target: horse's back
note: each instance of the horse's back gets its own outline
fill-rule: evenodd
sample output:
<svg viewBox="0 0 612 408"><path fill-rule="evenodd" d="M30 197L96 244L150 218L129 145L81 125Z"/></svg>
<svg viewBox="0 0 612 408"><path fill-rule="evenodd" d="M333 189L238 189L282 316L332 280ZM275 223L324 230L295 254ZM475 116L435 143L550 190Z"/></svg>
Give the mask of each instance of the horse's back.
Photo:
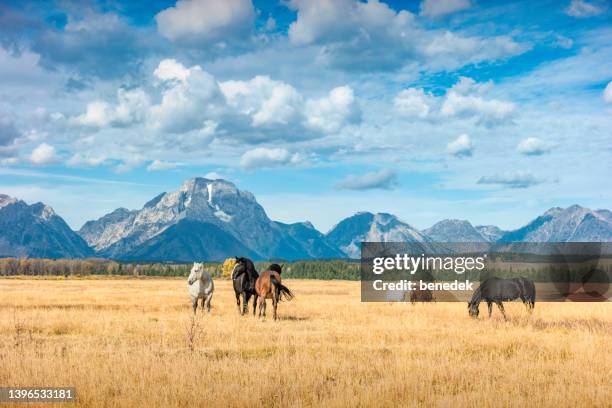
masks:
<svg viewBox="0 0 612 408"><path fill-rule="evenodd" d="M210 294L214 291L214 284L212 278L208 272L202 272L202 277L194 282L193 284L189 285L189 292L191 296L195 298L200 297L208 296Z"/></svg>
<svg viewBox="0 0 612 408"><path fill-rule="evenodd" d="M517 299L521 294L521 285L516 279L504 279L493 277L485 280L481 285L482 289L481 288L482 297L488 301L504 301Z"/></svg>
<svg viewBox="0 0 612 408"><path fill-rule="evenodd" d="M270 270L266 270L261 273L258 278L256 282L256 290L259 296L271 297L271 291L270 289L272 285L272 277L274 277L276 281L281 282L281 277L279 273L275 271Z"/></svg>

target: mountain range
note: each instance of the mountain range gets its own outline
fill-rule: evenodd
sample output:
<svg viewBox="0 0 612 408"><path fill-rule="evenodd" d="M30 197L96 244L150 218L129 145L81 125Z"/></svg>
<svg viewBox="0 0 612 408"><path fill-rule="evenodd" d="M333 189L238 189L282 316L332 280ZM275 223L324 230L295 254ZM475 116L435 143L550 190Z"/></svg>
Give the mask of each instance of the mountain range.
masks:
<svg viewBox="0 0 612 408"><path fill-rule="evenodd" d="M95 256L123 260L162 261L188 261L201 260L218 261L230 256L240 255L256 259L316 259L359 258L361 241L405 242L561 242L612 241L612 212L605 210L593 210L576 205L565 208L552 208L517 230L505 231L493 225L474 226L466 220L447 219L421 231L402 221L392 214L360 212L342 220L324 235L308 222L287 224L271 220L252 194L239 189L231 182L221 179L213 180L199 177L185 181L177 191L160 193L136 211L120 208L96 220L87 221L76 233L48 206L42 203L28 204L21 200L0 194L0 257L82 258Z"/></svg>

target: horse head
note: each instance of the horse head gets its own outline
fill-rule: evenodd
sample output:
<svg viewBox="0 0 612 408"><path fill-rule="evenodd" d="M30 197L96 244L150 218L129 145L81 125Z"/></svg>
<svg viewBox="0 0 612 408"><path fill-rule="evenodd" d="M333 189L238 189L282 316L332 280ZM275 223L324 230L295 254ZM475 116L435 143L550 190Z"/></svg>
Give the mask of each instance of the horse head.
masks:
<svg viewBox="0 0 612 408"><path fill-rule="evenodd" d="M233 269L232 274L232 280L237 278L245 272L250 279L256 279L258 276L257 272L253 263L250 259L243 257L236 257L236 262Z"/></svg>
<svg viewBox="0 0 612 408"><path fill-rule="evenodd" d="M274 263L268 267L268 270L276 272L279 274L283 273L282 272L282 268L284 267L284 264L281 265Z"/></svg>
<svg viewBox="0 0 612 408"><path fill-rule="evenodd" d="M203 270L203 263L200 263L194 262L188 278L188 281L189 285L193 284L195 281L201 279L202 274Z"/></svg>
<svg viewBox="0 0 612 408"><path fill-rule="evenodd" d="M471 301L469 302L468 303L468 309L470 317L477 318L479 314L479 304L476 302Z"/></svg>

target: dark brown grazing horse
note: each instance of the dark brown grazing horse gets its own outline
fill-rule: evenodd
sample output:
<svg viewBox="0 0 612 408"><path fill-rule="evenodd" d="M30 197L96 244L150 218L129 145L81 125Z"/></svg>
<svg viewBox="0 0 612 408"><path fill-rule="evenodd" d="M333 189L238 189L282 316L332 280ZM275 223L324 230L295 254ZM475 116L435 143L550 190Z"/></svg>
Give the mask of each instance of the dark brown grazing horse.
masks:
<svg viewBox="0 0 612 408"><path fill-rule="evenodd" d="M279 301L283 298L290 301L294 296L290 290L286 286L282 285L281 280L282 266L275 264L271 264L268 270L262 272L259 276L255 284L255 289L259 298L259 317L263 316L265 319L266 301L268 298L272 299L274 320L277 320L277 306Z"/></svg>

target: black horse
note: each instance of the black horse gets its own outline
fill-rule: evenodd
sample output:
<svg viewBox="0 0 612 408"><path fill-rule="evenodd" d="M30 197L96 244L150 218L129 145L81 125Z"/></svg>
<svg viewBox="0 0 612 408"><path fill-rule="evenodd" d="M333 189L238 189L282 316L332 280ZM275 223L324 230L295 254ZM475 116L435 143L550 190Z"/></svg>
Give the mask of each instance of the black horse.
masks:
<svg viewBox="0 0 612 408"><path fill-rule="evenodd" d="M536 294L534 282L523 277L510 279L504 279L493 277L487 279L477 288L468 304L469 316L476 318L479 314L479 305L481 301L486 300L490 319L492 312L492 303L497 304L505 320L506 316L502 301L511 301L520 298L527 310L531 312L535 306L535 296Z"/></svg>
<svg viewBox="0 0 612 408"><path fill-rule="evenodd" d="M250 259L242 257L236 257L236 262L232 274L233 287L235 292L238 310L241 315L247 314L248 304L251 296L254 296L253 307L253 315L255 315L257 300L257 294L255 288L255 283L259 275L253 263ZM240 297L241 293L243 297L242 311L240 305Z"/></svg>

